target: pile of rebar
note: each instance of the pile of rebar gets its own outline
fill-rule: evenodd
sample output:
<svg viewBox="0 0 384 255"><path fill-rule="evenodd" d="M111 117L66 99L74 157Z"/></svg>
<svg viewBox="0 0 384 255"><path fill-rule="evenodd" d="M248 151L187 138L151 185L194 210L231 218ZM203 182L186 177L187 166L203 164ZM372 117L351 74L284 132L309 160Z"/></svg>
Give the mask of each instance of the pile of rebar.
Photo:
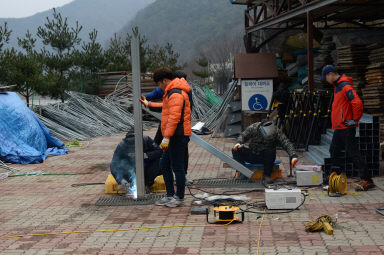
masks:
<svg viewBox="0 0 384 255"><path fill-rule="evenodd" d="M236 90L237 85L237 81L236 81L234 82L233 82L231 87L225 92L217 103L207 111L201 119L200 121L206 124L203 126L214 132L218 132L217 131L226 117L225 113L233 97Z"/></svg>
<svg viewBox="0 0 384 255"><path fill-rule="evenodd" d="M39 118L51 131L54 136L66 140L70 140L74 139L81 140L88 140L93 137L114 134L123 132L127 132L133 128L134 122L133 114L129 110L132 105L132 84L128 84L128 86L119 88L110 94L104 99L97 96L73 92L67 92L68 98L66 102L42 106L35 106L33 110ZM193 101L192 120L199 120L205 122L205 127L212 131L216 131L225 117L225 112L233 96L236 86L236 82L221 98L214 94L218 101L213 105L207 99L207 95L200 85L191 81L190 84L192 92ZM153 123L145 121L143 126L148 126Z"/></svg>
<svg viewBox="0 0 384 255"><path fill-rule="evenodd" d="M107 135L124 132L131 130L134 124L133 116L134 115L118 105L95 96L73 92L67 92L69 97L66 103L60 103L44 106L36 106L34 110L42 122L52 131L53 135L66 140L76 139L79 140L89 140L91 137Z"/></svg>
<svg viewBox="0 0 384 255"><path fill-rule="evenodd" d="M207 101L207 96L206 94L200 85L194 82L188 82L191 88L192 94L193 103L192 114L191 113L192 120L199 120L205 118L203 117L207 115L207 113L211 111L212 107L216 107Z"/></svg>

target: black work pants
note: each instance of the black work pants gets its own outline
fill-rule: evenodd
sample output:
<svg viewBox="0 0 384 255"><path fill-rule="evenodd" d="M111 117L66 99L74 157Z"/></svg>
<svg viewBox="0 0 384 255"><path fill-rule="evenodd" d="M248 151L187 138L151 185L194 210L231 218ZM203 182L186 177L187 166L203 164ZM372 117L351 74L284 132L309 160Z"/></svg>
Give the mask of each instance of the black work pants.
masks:
<svg viewBox="0 0 384 255"><path fill-rule="evenodd" d="M262 151L260 154L256 154L251 150L250 149L245 147L241 147L236 150L237 151L232 150L232 154L234 159L240 163L244 165L245 165L245 161L246 162L253 164L264 164L264 176L268 176L270 177L273 170L274 164L274 162L276 158L276 150L274 149L270 149Z"/></svg>
<svg viewBox="0 0 384 255"><path fill-rule="evenodd" d="M185 175L187 175L187 174L189 159L188 142L184 151L184 165ZM161 123L160 123L155 136L154 138L154 142L159 145L161 144L163 137L161 131Z"/></svg>
<svg viewBox="0 0 384 255"><path fill-rule="evenodd" d="M355 137L356 133L356 128L349 128L345 129L338 129L334 130L334 132L330 148L330 153L332 160L332 166L339 166L338 162L338 158L343 157L342 152L344 149L346 152L347 158L351 160L356 168L359 170L359 178L370 179L371 177L367 170L365 160L361 156L359 151L359 147L357 142L357 138Z"/></svg>
<svg viewBox="0 0 384 255"><path fill-rule="evenodd" d="M174 186L174 177L172 171L174 172L176 179L176 185L177 189L176 194L180 199L184 199L185 189L185 174L184 169L185 161L184 157L185 153L184 150L188 147L189 137L185 136L171 136L168 150L164 151L161 164L165 183L168 197L172 197L175 193Z"/></svg>

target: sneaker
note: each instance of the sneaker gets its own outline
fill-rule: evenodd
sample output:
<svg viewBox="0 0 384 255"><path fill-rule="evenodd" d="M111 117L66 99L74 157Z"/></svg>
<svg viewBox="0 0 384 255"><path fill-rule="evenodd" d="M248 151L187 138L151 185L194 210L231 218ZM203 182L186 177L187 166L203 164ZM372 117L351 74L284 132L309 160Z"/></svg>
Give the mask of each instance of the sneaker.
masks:
<svg viewBox="0 0 384 255"><path fill-rule="evenodd" d="M271 177L267 176L264 176L263 181L265 184L273 184L274 182Z"/></svg>
<svg viewBox="0 0 384 255"><path fill-rule="evenodd" d="M187 186L193 184L193 180L189 179L187 175L185 175L185 185Z"/></svg>
<svg viewBox="0 0 384 255"><path fill-rule="evenodd" d="M156 201L155 204L155 205L162 206L163 206L173 199L175 198L171 197L168 197L166 196L161 199Z"/></svg>
<svg viewBox="0 0 384 255"><path fill-rule="evenodd" d="M360 179L362 180L358 183L355 184L358 186L355 190L356 191L366 191L375 187L375 185L372 180L368 179Z"/></svg>
<svg viewBox="0 0 384 255"><path fill-rule="evenodd" d="M171 198L170 199L165 205L165 206L170 207L176 207L184 205L184 199L182 199L178 198L175 194L175 196Z"/></svg>

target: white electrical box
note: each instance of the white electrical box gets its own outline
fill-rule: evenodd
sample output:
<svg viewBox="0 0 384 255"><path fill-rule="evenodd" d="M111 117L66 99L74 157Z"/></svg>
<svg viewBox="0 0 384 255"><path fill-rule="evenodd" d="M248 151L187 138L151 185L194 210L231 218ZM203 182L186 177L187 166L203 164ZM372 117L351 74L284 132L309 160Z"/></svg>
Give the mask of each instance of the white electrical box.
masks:
<svg viewBox="0 0 384 255"><path fill-rule="evenodd" d="M301 204L302 200L301 190L299 189L280 189L276 190L272 189L265 189L265 199L266 205L268 209L295 209Z"/></svg>
<svg viewBox="0 0 384 255"><path fill-rule="evenodd" d="M321 171L315 171L311 170L309 171L297 170L295 171L297 186L314 186L321 185L323 182L323 172Z"/></svg>

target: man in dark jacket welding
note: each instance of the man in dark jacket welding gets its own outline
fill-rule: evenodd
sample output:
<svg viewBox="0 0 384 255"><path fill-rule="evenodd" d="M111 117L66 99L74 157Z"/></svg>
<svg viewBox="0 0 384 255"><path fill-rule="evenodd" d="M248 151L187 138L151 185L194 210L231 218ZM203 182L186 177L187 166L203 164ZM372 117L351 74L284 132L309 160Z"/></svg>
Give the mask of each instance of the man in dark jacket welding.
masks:
<svg viewBox="0 0 384 255"><path fill-rule="evenodd" d="M359 176L361 179L358 190L363 191L374 187L374 184L368 171L367 170L365 160L361 157L356 137L355 136L359 121L363 113L363 106L362 102L352 86L353 82L352 77L348 77L345 75L339 75L335 67L331 65L326 65L322 70L321 80L325 80L330 84L334 86L334 99L332 105L331 121L334 132L330 148L330 152L332 160L332 165L337 166L337 156L344 150L346 150L347 156L359 170Z"/></svg>
<svg viewBox="0 0 384 255"><path fill-rule="evenodd" d="M264 174L263 178L265 183L268 184L272 183L271 174L273 169L276 156L276 147L280 145L289 154L291 161L291 166L294 167L298 161L298 159L293 145L280 129L279 130L273 121L266 119L266 120L252 124L237 138L237 143L232 150L233 158L242 164L246 162L253 164L264 164ZM245 147L244 144L249 142L249 147Z"/></svg>
<svg viewBox="0 0 384 255"><path fill-rule="evenodd" d="M130 131L126 136L118 145L114 153L113 158L110 165L111 172L118 184L124 186L130 185L131 187L136 185L136 175L135 152L135 140L134 133ZM147 191L151 185L153 185L154 181L157 176L161 175L160 163L160 159L163 153L161 149L151 138L147 136L143 136L144 167L144 178Z"/></svg>

